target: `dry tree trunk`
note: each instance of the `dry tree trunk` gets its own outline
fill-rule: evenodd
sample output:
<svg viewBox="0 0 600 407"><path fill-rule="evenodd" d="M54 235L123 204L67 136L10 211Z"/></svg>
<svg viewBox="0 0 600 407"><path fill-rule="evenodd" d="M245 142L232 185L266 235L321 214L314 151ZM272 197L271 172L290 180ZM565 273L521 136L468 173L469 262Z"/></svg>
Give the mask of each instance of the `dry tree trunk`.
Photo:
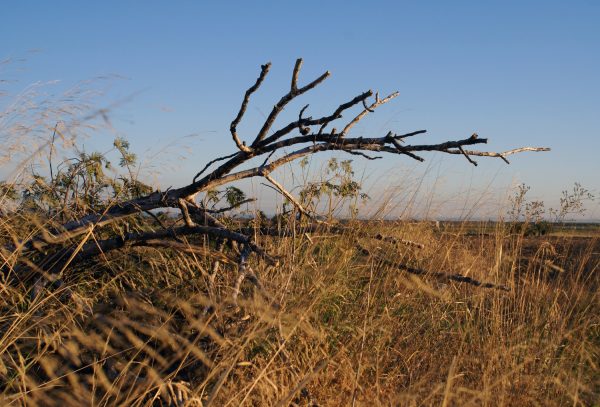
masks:
<svg viewBox="0 0 600 407"><path fill-rule="evenodd" d="M263 65L256 81L246 92L239 110L230 127L230 133L237 150L231 154L211 160L196 174L191 183L178 188L155 192L143 197L113 204L100 214L90 214L75 221L69 222L52 231L45 231L39 235L5 248L20 255L36 272L63 271L67 265L76 263L108 251L128 246L159 245L181 250L184 246L179 238L186 235L204 235L237 243L241 247L239 263L243 276L247 274L247 257L252 252L271 264L276 264L276 260L252 241L251 234L245 235L227 228L205 208L195 202L199 193L240 180L253 177L262 177L291 202L300 214L316 219L272 176L276 169L299 158L325 151L341 151L373 160L382 158L371 153L399 154L423 162L421 154L432 151L463 155L472 165L478 165L472 157L497 157L508 163L507 156L526 151L549 151L547 147L523 147L501 153L469 150L463 147L487 143L487 139L474 134L464 139L446 141L434 144L407 144L408 140L427 131L421 130L400 134L389 132L377 137L350 137L351 130L356 124L381 106L399 95L395 92L383 98L369 90L338 106L331 114L316 118L303 116L310 105L303 106L297 119L276 130L272 129L277 117L290 102L319 85L329 77L330 73L326 72L304 86L299 86L298 79L303 59L298 59L294 66L289 90L275 105L251 143L247 144L238 133L237 127L245 113L251 97L262 85L271 67L270 63ZM145 233L131 233L102 240L90 239L90 243L74 244L72 239L83 234L90 234L96 229L131 216L162 208L176 208L180 210L186 225L179 228L171 228ZM238 169L255 157L265 157L261 165L245 169ZM31 253L54 253L44 256L41 262L33 264L27 259ZM343 115L356 106L361 107L359 113L342 122ZM335 122L341 130L328 128ZM287 148L294 148L293 152L283 152ZM217 260L219 255L213 252Z"/></svg>

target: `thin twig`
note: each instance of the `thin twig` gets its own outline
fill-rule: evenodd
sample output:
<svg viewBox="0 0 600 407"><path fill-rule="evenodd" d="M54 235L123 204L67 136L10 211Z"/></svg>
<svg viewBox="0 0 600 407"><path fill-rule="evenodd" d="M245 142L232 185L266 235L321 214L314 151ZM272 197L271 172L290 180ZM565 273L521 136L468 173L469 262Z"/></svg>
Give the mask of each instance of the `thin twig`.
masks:
<svg viewBox="0 0 600 407"><path fill-rule="evenodd" d="M206 209L206 212L213 214L218 214L227 212L237 208L242 205L256 201L256 198L249 198L241 201L233 205L227 207L216 209Z"/></svg>
<svg viewBox="0 0 600 407"><path fill-rule="evenodd" d="M263 125L256 138L252 144L252 148L259 146L269 131L278 115L288 103L296 97L301 95L317 86L329 76L331 72L327 71L319 77L311 82L307 85L301 88L296 87L297 76L302 64L302 59L298 59L295 66L292 83L292 89L285 95L281 99L273 108Z"/></svg>
<svg viewBox="0 0 600 407"><path fill-rule="evenodd" d="M341 118L341 113L345 110L361 102L364 102L368 98L373 95L372 89L365 92L357 96L350 101L340 105L336 110L331 116L334 119L326 121L319 130L318 134L322 134L325 128L332 120L336 119Z"/></svg>
<svg viewBox="0 0 600 407"><path fill-rule="evenodd" d="M351 128L357 123L366 115L370 112L374 112L376 108L386 103L395 98L399 95L399 92L394 92L385 98L380 100L377 95L375 102L368 107L365 104L364 110L360 113L347 124L344 128L341 133L343 136L347 135Z"/></svg>
<svg viewBox="0 0 600 407"><path fill-rule="evenodd" d="M551 149L546 147L523 147L499 153L495 152L487 152L479 151L463 150L463 153L459 150L445 150L444 152L451 154L466 154L470 156L493 157L500 158L508 164L510 164L506 157L507 156L523 152L544 152L551 151Z"/></svg>
<svg viewBox="0 0 600 407"><path fill-rule="evenodd" d="M261 72L258 77L255 84L246 91L242 104L239 111L237 115L230 125L230 130L233 139L238 148L242 151L247 153L251 152L251 149L241 142L237 134L237 126L241 120L247 108L249 101L250 96L259 88L268 73L271 66L270 62L261 66Z"/></svg>
<svg viewBox="0 0 600 407"><path fill-rule="evenodd" d="M396 97L397 91L381 100L376 93L374 102L368 106L366 100L373 95L372 91L365 92L342 104L330 115L315 119L302 117L307 105L301 110L298 119L267 136L279 114L290 101L322 83L330 75L328 71L303 87L298 87L298 78L303 60L298 59L293 69L290 89L273 108L253 142L251 148L242 143L237 133L237 127L246 112L250 97L262 84L270 68L270 63L261 66L261 71L254 85L247 90L237 115L231 123L230 128L233 140L240 151L211 161L195 176L192 183L179 188L153 192L149 195L122 202L111 202L102 213L91 213L73 221L64 224L51 231L44 230L34 237L4 247L7 251L30 257L31 250L45 251L53 246L58 247L78 236L127 217L160 208L181 208L189 233L191 224L206 224L213 228L212 232L195 230L199 233L210 234L253 247L249 239L242 241L226 237L230 230L204 209L194 204L193 199L198 193L243 179L259 176L264 176L271 183L302 212L308 213L291 194L269 176L277 168L308 155L326 151L343 151L369 159L379 158L369 156L367 152L377 152L406 155L416 160L424 161L417 153L436 151L451 154L463 154L472 162L470 156L498 157L508 163L507 156L526 151L550 151L547 147L523 147L501 153L464 150L466 146L485 143L488 139L479 139L475 134L467 139L446 141L442 143L405 145L400 144L404 139L426 132L421 130L401 135L389 133L382 137L369 137L347 138L347 134L356 123L379 106ZM327 125L340 118L343 112L361 102L364 108L338 134L334 129L328 133L323 132ZM261 166L242 170L237 169L256 157L267 155ZM122 247L127 239L121 237L102 241L106 247ZM294 151L270 162L272 155L288 147L297 147ZM283 138L296 128L301 132L299 136ZM310 134L310 126L321 126L317 134ZM218 167L205 174L211 165L222 160ZM254 251L265 257L267 253L256 247ZM144 239L144 237L127 234L128 238ZM156 233L167 233L172 239L172 232L161 231ZM90 253L99 251L86 247Z"/></svg>
<svg viewBox="0 0 600 407"><path fill-rule="evenodd" d="M464 156L469 162L475 166L477 166L477 162L476 162L472 159L469 156L460 145L458 148L458 149Z"/></svg>
<svg viewBox="0 0 600 407"><path fill-rule="evenodd" d="M381 159L384 157L380 156L375 156L373 157L366 154L362 152L358 151L344 149L341 151L343 151L352 155L355 155L360 156L369 160L374 160Z"/></svg>
<svg viewBox="0 0 600 407"><path fill-rule="evenodd" d="M264 173L260 174L267 180L287 199L295 206L300 213L310 218L314 218L314 216L305 209L295 198L291 193L287 191L284 187L271 177L268 173L264 172Z"/></svg>
<svg viewBox="0 0 600 407"><path fill-rule="evenodd" d="M211 161L205 165L205 167L194 176L192 183L195 183L198 178L213 164L217 162L232 158L238 154L238 152L236 152L229 155L217 158Z"/></svg>

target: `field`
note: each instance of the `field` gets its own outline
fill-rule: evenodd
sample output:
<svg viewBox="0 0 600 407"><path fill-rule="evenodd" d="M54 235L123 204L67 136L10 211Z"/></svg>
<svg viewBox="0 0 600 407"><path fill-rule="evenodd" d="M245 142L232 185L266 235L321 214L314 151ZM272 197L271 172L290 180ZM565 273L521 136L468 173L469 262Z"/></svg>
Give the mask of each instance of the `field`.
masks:
<svg viewBox="0 0 600 407"><path fill-rule="evenodd" d="M249 264L262 285L242 284L240 294L234 300L237 272L233 249L223 251L218 266L205 255L212 244L202 237L184 238L189 251L147 247L128 247L64 270L62 279L41 289L12 282L10 272L3 274L0 331L0 391L3 405L383 405L545 405L597 405L600 395L600 304L598 300L600 252L599 229L591 224L583 236L558 227L548 236L527 236L508 224L472 222L459 223L346 221L343 229L280 227L276 236L260 234L272 228L255 228L255 240L280 260L276 267L252 257ZM3 236L28 235L40 225L22 214L2 217ZM471 283L448 278L458 274L471 278ZM5 267L13 261L10 253L3 253ZM476 281L495 285L490 288L476 285Z"/></svg>
<svg viewBox="0 0 600 407"><path fill-rule="evenodd" d="M246 130L236 130L272 65L266 62L245 93L229 128L232 153L218 157L194 156L196 176L181 174L181 185L163 190L145 183L145 162L133 153L127 140L117 135L111 147L90 152L81 146L87 131L113 131L107 111L80 107L77 90L66 94L57 105L25 92L4 115L5 152L0 156L0 169L11 176L0 182L0 404L15 406L415 406L587 406L600 404L600 229L598 225L565 222L584 213L595 196L578 183L560 197L558 209L528 199L529 187L521 183L497 222L408 220L420 186L429 181L416 176L414 193L400 188L399 219L390 220L387 197L381 203L369 200L348 156L368 162L384 155L420 162L431 152L456 156L468 166L487 159L509 164L515 154L550 151L549 147L521 146L500 152L478 149L489 141L475 133L460 139L420 138L427 130L359 136L350 132L361 120L399 95L365 91L320 116L308 116L307 104L283 124L280 115L292 100L320 85L330 76L329 70L311 80L299 77L303 61L297 58L289 84L251 140ZM253 188L261 203L241 190L251 181L276 197L269 202ZM276 202L276 208L268 216L260 210ZM365 206L371 219L359 219Z"/></svg>

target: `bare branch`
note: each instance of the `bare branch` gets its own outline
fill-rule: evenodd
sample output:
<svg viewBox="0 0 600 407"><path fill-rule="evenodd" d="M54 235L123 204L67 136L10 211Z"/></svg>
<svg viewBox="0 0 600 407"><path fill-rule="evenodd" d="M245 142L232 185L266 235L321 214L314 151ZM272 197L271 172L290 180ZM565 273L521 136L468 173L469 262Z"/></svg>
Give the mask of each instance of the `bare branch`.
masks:
<svg viewBox="0 0 600 407"><path fill-rule="evenodd" d="M551 149L546 147L520 147L522 148L518 148L500 153L498 154L504 157L518 153L527 151L532 152L544 152L551 151ZM493 153L487 152L488 153L479 152L476 154L471 153L473 152L468 152L469 155L473 155L486 156L494 157L497 153Z"/></svg>
<svg viewBox="0 0 600 407"><path fill-rule="evenodd" d="M416 155L408 151L405 147L401 146L397 140L389 133L387 137L388 137L389 140L396 148L401 154L405 154L414 159L418 161L423 162L424 160L423 158Z"/></svg>
<svg viewBox="0 0 600 407"><path fill-rule="evenodd" d="M377 94L375 102L368 107L363 102L364 110L348 123L342 131L342 135L346 135L355 124L359 122L362 118L370 112L374 112L376 108L386 103L395 98L399 95L399 92L395 92L380 100Z"/></svg>
<svg viewBox="0 0 600 407"><path fill-rule="evenodd" d="M298 90L297 85L297 83L299 72L302 66L303 60L300 58L296 60L295 65L293 70L291 86L290 92L295 94Z"/></svg>
<svg viewBox="0 0 600 407"><path fill-rule="evenodd" d="M192 183L195 183L198 178L213 164L217 162L232 158L238 154L238 152L235 152L235 153L225 156L214 159L208 162L203 169L196 174L193 179Z"/></svg>
<svg viewBox="0 0 600 407"><path fill-rule="evenodd" d="M357 96L351 100L340 105L331 115L322 117L314 120L309 118L293 122L280 129L267 138L262 141L261 146L265 146L279 139L300 126L306 127L316 125L322 125L319 131L321 135L326 125L333 121L342 117L341 113L346 110L359 103L363 100L371 96L372 96L372 91L367 91Z"/></svg>
<svg viewBox="0 0 600 407"><path fill-rule="evenodd" d="M303 148L276 160L269 165L254 168L227 175L230 170L247 161L250 156L241 156L237 154L224 164L202 179L181 188L169 190L165 192L155 192L147 196L111 206L101 215L92 214L75 221L63 225L63 231L54 236L51 243L38 236L20 244L20 248L33 249L35 244L40 247L60 243L86 232L89 227L100 227L111 223L117 220L143 211L166 207L179 207L179 198L184 198L189 201L192 196L202 191L239 180L260 175L260 171L265 170L269 172L280 166L309 154L323 151L340 150L349 150L376 151L410 155L417 151L440 151L455 154L451 149L467 145L486 143L488 139L476 139L472 138L429 145L411 145L401 146L396 142L393 148L386 145L390 143L396 140L389 134L380 138L338 138L333 133L329 134L301 136L280 141L261 148L259 153L270 153L276 150L289 146L311 142L321 142L311 146ZM508 155L516 153L518 149L511 152L503 153ZM534 151L527 147L524 151Z"/></svg>
<svg viewBox="0 0 600 407"><path fill-rule="evenodd" d="M296 61L292 83L292 89L284 96L280 100L273 108L256 138L252 144L252 148L259 146L269 131L278 115L288 103L296 97L310 90L318 85L330 76L330 72L327 71L319 77L304 87L298 89L296 86L297 76L302 62L301 58Z"/></svg>
<svg viewBox="0 0 600 407"><path fill-rule="evenodd" d="M289 146L311 142L322 142L298 150L282 157L265 166L257 167L223 176L201 183L193 184L170 192L177 196L189 196L203 190L213 188L242 179L258 176L264 171L270 173L276 168L309 154L325 151L340 150L348 150L377 151L400 154L413 155L422 161L413 151L445 151L459 146L486 143L488 139L475 139L471 138L460 140L428 145L413 145L401 146L396 142L400 148L387 146L388 143L392 144L395 139L389 135L379 138L337 138L332 134L301 136L283 140L261 148L261 152L269 152Z"/></svg>
<svg viewBox="0 0 600 407"><path fill-rule="evenodd" d="M310 128L307 126L303 126L303 120L302 116L304 112L309 106L309 104L306 104L301 110L299 113L298 122L298 127L299 131L302 135L306 135L310 133ZM308 118L309 121L312 118Z"/></svg>
<svg viewBox="0 0 600 407"><path fill-rule="evenodd" d="M460 145L458 148L458 149L465 157L467 160L475 166L477 166L477 162L476 162L469 157L469 156Z"/></svg>
<svg viewBox="0 0 600 407"><path fill-rule="evenodd" d="M507 156L523 152L544 152L551 151L551 149L546 147L523 147L499 153L495 152L486 152L482 151L462 150L464 151L456 150L445 150L444 152L451 154L465 154L469 156L494 157L500 158L508 164L511 163L506 159L506 155Z"/></svg>
<svg viewBox="0 0 600 407"><path fill-rule="evenodd" d="M206 209L206 212L213 214L218 214L227 212L239 207L243 205L249 203L254 202L257 200L254 198L248 198L250 199L245 199L233 205L226 207L218 209L211 209L213 210Z"/></svg>
<svg viewBox="0 0 600 407"><path fill-rule="evenodd" d="M251 241L250 238L242 234L220 227L196 226L191 227L186 226L153 232L137 233L127 233L122 236L86 243L79 250L75 249L67 249L63 250L58 258L72 258L71 264L73 264L89 259L103 253L129 246L143 246L147 245L164 246L169 246L175 248L182 248L181 243L175 246L174 242L166 243L165 239L173 238L177 236L200 235L208 235L223 239L231 240L246 245L251 251L256 253L270 264L277 264L277 260L266 253L266 251ZM53 269L57 269L61 263L52 266Z"/></svg>
<svg viewBox="0 0 600 407"><path fill-rule="evenodd" d="M329 117L333 118L324 122L319 130L318 134L322 134L325 128L331 121L336 119L341 118L341 113L351 107L358 103L363 102L368 98L373 95L372 89L357 96L350 101L340 105L332 115Z"/></svg>
<svg viewBox="0 0 600 407"><path fill-rule="evenodd" d="M239 111L237 115L230 125L230 130L233 139L238 148L242 151L248 153L252 150L245 145L245 144L241 142L237 134L237 126L241 120L246 110L251 94L255 92L260 86L264 80L271 66L270 62L266 64L261 66L261 72L254 85L247 90L244 97L242 104Z"/></svg>
<svg viewBox="0 0 600 407"><path fill-rule="evenodd" d="M270 63L263 65L255 84L246 91L239 112L229 127L233 140L240 151L208 162L194 178L192 183L179 188L153 192L149 195L124 202L110 202L102 213L92 213L74 221L68 222L52 231L43 231L33 238L4 247L10 251L27 256L31 250L44 251L55 246L59 248L58 253L75 253L61 247L70 240L84 233L92 233L95 229L130 216L160 208L180 208L186 222L185 229L178 228L143 234L131 234L94 243L98 247L85 243L77 255L99 253L106 249L157 239L177 237L173 233L206 234L237 242L250 248L264 258L269 258L267 254L243 235L230 236L231 231L210 213L221 213L234 208L225 208L212 212L198 206L195 202L195 196L201 192L242 179L258 176L263 176L298 209L301 214L310 215L287 190L270 176L274 170L301 157L326 151L342 151L371 160L381 158L369 156L367 152L377 152L406 155L423 162L420 152L437 151L450 154L462 154L473 164L472 156L497 157L508 163L507 156L526 151L550 151L547 147L523 147L501 153L464 150L466 146L486 143L488 139L479 139L476 134L467 139L446 141L442 143L405 145L403 140L426 132L421 130L399 135L388 132L384 137L346 137L353 126L378 107L398 96L397 91L382 99L376 93L374 102L369 105L366 100L374 94L369 90L340 105L332 114L315 119L311 117L302 118L308 104L301 109L297 119L267 136L279 114L290 101L322 83L330 75L328 71L302 88L298 86L298 77L303 62L299 58L294 66L289 92L276 103L250 147L241 141L237 133L237 128L247 109L251 95L260 87L269 71ZM330 123L342 117L342 113L360 103L364 106L360 113L347 123L340 134L334 129L327 133L323 131ZM261 166L242 170L238 169L254 158L266 156ZM294 147L294 151L270 162L272 155L288 147ZM297 136L284 137L296 129L301 133ZM317 133L311 133L310 126L320 126ZM211 165L218 162L219 166L205 174Z"/></svg>
<svg viewBox="0 0 600 407"><path fill-rule="evenodd" d="M185 223L187 227L192 227L195 225L191 218L187 207L187 203L184 199L180 198L178 201L179 207L183 217Z"/></svg>
<svg viewBox="0 0 600 407"><path fill-rule="evenodd" d="M277 150L273 150L266 158L263 162L261 166L261 167L265 167L263 166L267 165L267 163L269 160L274 154Z"/></svg>
<svg viewBox="0 0 600 407"><path fill-rule="evenodd" d="M343 151L352 155L355 155L360 156L369 160L375 160L383 158L382 156L375 156L373 157L366 154L362 152L358 151L344 149L341 151Z"/></svg>
<svg viewBox="0 0 600 407"><path fill-rule="evenodd" d="M396 140L403 141L404 138L412 137L413 136L426 133L428 131L426 130L417 130L419 131L415 131L408 133L400 135L393 134L395 135L393 136Z"/></svg>
<svg viewBox="0 0 600 407"><path fill-rule="evenodd" d="M264 172L260 174L267 180L284 196L295 206L300 213L310 218L314 218L314 216L310 213L297 201L293 195L289 192L280 184L275 180L268 174L268 173Z"/></svg>

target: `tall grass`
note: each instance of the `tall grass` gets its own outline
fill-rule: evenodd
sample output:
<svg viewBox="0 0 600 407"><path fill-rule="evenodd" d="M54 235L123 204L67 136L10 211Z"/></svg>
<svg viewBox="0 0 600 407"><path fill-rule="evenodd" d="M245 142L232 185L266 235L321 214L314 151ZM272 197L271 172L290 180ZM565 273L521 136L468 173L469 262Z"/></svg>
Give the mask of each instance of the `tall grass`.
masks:
<svg viewBox="0 0 600 407"><path fill-rule="evenodd" d="M189 252L153 247L130 247L104 254L86 263L66 266L59 278L47 285L36 285L17 278L24 265L20 253L5 248L79 214L83 204L92 211L135 192L113 189L129 184L121 180L121 184L106 184L113 190L98 193L94 202L53 180L44 183L54 198L62 190L66 199L45 200L43 206L17 204L0 214L0 239L2 270L0 281L0 400L2 405L113 406L184 405L188 406L289 405L487 405L595 405L600 398L600 361L599 245L598 237L526 236L526 230L509 223L464 223L436 227L430 222L349 221L343 235L327 229L306 233L294 226L294 217L281 215L271 224L280 228L280 237L264 235L256 228L255 241L282 260L277 268L251 258L251 266L264 284L265 294L244 283L238 301L232 301L237 277L236 248L225 248L217 267L213 257L201 254L217 245L201 236L187 238ZM407 274L399 264L436 272L457 273L510 288L506 291L475 287L437 278ZM126 223L117 223L69 242L72 246L110 234L120 234ZM145 230L157 227L154 217L140 216L127 227ZM368 238L379 234L423 243L423 248ZM98 173L91 177L86 164L73 169L83 184L98 181ZM329 193L325 202L311 202L315 207L340 208ZM133 159L120 145L126 175ZM178 220L159 214L159 220L170 225Z"/></svg>
<svg viewBox="0 0 600 407"><path fill-rule="evenodd" d="M0 370L4 405L175 405L180 398L182 405L309 405L489 405L591 405L598 400L600 381L598 366L600 307L598 301L598 239L537 238L509 235L501 224L492 235L468 236L440 231L425 223L378 224L358 221L352 227L423 242L425 249L402 247L365 238L358 234L335 235L327 232L278 238L258 236L259 242L283 259L281 266L272 269L260 263L252 264L272 298L263 298L246 285L237 305L230 300L236 277L236 264L224 264L213 285L209 284L210 260L199 256L148 248L127 249L66 271L61 286L51 285L32 297L30 287L11 284L6 275L1 285ZM458 272L511 287L510 292L490 290L404 274L393 263L414 264L425 269ZM26 220L16 214L2 218L2 236L28 233L13 226ZM356 240L371 250L368 257L356 248ZM206 244L201 238L189 241L190 246ZM562 272L545 266L550 259ZM5 253L4 261L11 263L10 253Z"/></svg>

